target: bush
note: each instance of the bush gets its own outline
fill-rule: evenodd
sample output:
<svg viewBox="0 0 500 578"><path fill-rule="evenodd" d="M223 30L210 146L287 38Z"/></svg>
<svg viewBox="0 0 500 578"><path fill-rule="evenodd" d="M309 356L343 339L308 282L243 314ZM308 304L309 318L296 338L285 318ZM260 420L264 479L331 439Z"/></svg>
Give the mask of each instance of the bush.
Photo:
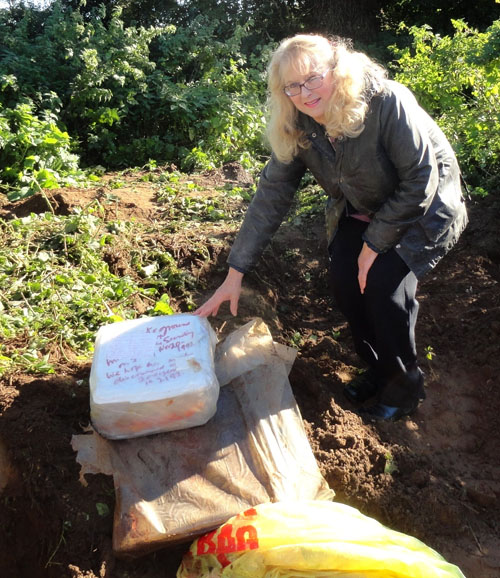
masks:
<svg viewBox="0 0 500 578"><path fill-rule="evenodd" d="M212 168L236 160L249 167L266 152L263 147L265 84L265 65L271 44L244 51L242 47L254 33L251 23L234 27L224 40L219 38L220 22L200 15L184 27L167 26L141 27L124 24L119 7L108 12L104 4L86 15L54 1L49 10L40 12L26 7L15 22L9 10L0 10L0 175L4 185L21 187L10 196L30 194L36 186L54 186L79 173L77 152L84 165L103 165L110 169L144 165L151 159L187 170ZM500 157L499 84L500 20L481 33L460 21L453 21L455 35L440 37L427 26L406 28L413 42L404 48L391 47L397 80L409 86L426 109L440 124L456 151L465 176L474 187L492 188L498 185Z"/></svg>
<svg viewBox="0 0 500 578"><path fill-rule="evenodd" d="M453 36L438 36L427 26L409 28L414 41L411 46L403 49L392 47L397 59L395 66L396 79L409 87L416 95L422 105L436 120L446 134L455 150L464 175L475 188L481 186L491 189L500 185L500 119L498 113L500 106L500 21L496 21L483 33L471 29L463 21L452 21L456 32Z"/></svg>
<svg viewBox="0 0 500 578"><path fill-rule="evenodd" d="M263 108L265 82L262 71L250 68L240 52L241 38L247 33L239 27L233 36L223 43L214 38L215 23L200 17L187 28L165 29L151 42L151 53L155 66L146 79L148 90L137 97L137 104L124 121L135 138L134 142L125 139L118 148L117 160L126 166L133 159L140 158L141 163L153 158L178 164L185 170L212 168L228 161L244 162L262 152L262 134L264 125ZM147 152L136 148L141 139L146 139ZM153 142L157 148L156 153L150 149Z"/></svg>
<svg viewBox="0 0 500 578"><path fill-rule="evenodd" d="M262 151L261 136L264 122L262 110L265 86L262 67L251 66L241 52L241 43L248 33L247 27L236 27L232 35L223 41L216 39L217 23L200 16L183 29L172 25L146 28L124 25L119 7L108 13L103 4L85 20L79 11L64 8L56 1L44 17L27 9L20 21L13 25L7 17L7 11L0 11L0 72L5 78L16 78L17 91L7 87L0 97L4 108L13 110L21 103L30 102L31 114L36 116L47 103L40 95L53 93L58 101L50 111L57 115L59 128L73 137L83 162L88 165L100 164L112 168L142 165L152 158L165 163L174 163L187 169L216 167L224 162L237 160L246 163Z"/></svg>
<svg viewBox="0 0 500 578"><path fill-rule="evenodd" d="M43 110L36 113L33 101L27 100L11 108L4 109L0 102L0 185L6 192L9 200L13 201L30 195L43 188L55 188L64 184L74 184L83 174L79 169L79 159L71 150L72 144L69 134L59 128L57 115L49 110ZM15 79L11 77L9 82L13 83Z"/></svg>

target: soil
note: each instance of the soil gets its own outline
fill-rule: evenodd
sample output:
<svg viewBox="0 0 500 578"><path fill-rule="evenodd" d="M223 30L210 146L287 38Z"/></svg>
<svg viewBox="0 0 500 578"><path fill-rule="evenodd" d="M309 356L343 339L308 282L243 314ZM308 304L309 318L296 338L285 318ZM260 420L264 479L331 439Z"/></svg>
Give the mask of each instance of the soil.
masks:
<svg viewBox="0 0 500 578"><path fill-rule="evenodd" d="M420 283L417 340L421 365L425 372L427 398L414 415L395 423L365 424L341 393L343 384L358 372L360 363L353 353L350 335L345 321L329 297L326 273L326 251L321 217L283 224L255 271L247 276L237 319L231 317L226 306L212 322L221 337L256 316L266 321L276 341L297 346L299 350L290 378L312 448L325 479L336 492L336 500L352 506L396 530L417 537L462 569L467 578L492 578L500 576L500 291L500 250L498 246L500 202L493 196L468 202L470 222L457 247ZM188 544L160 550L133 560L115 557L111 546L114 497L112 478L101 474L87 476L86 488L79 481L79 468L71 444L71 436L82 433L89 424L88 381L90 364L61 360L58 372L50 376L14 375L0 382L0 575L4 578L173 578ZM189 267L199 280L196 302L201 304L220 283L225 273L225 258L235 232L234 225L206 224L162 235L162 209L156 202L153 186L133 175L121 189L111 189L106 180L99 189L59 190L51 193L51 205L59 214L111 194L119 201L108 205L109 218L141 220L158 225L158 238L174 247L181 266ZM205 187L194 194L214 194L214 186L227 182L248 185L246 173L234 166L198 178ZM4 204L0 211L2 219L48 210L43 197L36 196L14 205ZM193 241L204 242L211 257L208 264L192 254ZM117 273L130 270L123 254L109 259ZM182 311L182 300L174 301L174 307Z"/></svg>

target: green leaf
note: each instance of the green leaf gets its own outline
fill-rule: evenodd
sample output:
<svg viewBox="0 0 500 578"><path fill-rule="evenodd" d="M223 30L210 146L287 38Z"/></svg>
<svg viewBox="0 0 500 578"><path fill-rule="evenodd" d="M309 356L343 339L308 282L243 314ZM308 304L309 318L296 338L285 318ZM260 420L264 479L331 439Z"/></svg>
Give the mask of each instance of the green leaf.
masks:
<svg viewBox="0 0 500 578"><path fill-rule="evenodd" d="M174 312L170 305L160 300L161 301L157 301L154 308L154 312L166 315L172 315Z"/></svg>
<svg viewBox="0 0 500 578"><path fill-rule="evenodd" d="M107 319L112 323L120 322L124 320L124 318L119 315L115 314L109 315Z"/></svg>
<svg viewBox="0 0 500 578"><path fill-rule="evenodd" d="M94 275L92 274L88 274L84 276L84 282L87 284L95 284L97 281L97 277Z"/></svg>
<svg viewBox="0 0 500 578"><path fill-rule="evenodd" d="M54 279L56 283L60 284L61 285L69 285L72 281L73 280L69 277L65 275L59 274L57 274Z"/></svg>
<svg viewBox="0 0 500 578"><path fill-rule="evenodd" d="M104 517L108 516L110 514L110 510L108 505L104 503L100 502L96 502L96 509L98 513L99 516Z"/></svg>
<svg viewBox="0 0 500 578"><path fill-rule="evenodd" d="M387 474L391 475L397 471L398 471L398 468L390 452L387 452L385 455L386 462L384 468L384 473Z"/></svg>

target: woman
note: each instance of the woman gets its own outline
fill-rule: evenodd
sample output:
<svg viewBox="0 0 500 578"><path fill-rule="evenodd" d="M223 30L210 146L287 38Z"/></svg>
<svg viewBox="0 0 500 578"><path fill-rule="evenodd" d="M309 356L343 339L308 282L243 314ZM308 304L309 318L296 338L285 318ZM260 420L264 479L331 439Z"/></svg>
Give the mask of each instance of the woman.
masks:
<svg viewBox="0 0 500 578"><path fill-rule="evenodd" d="M344 388L347 399L359 404L373 400L358 412L369 420L396 420L413 413L424 398L423 375L417 363L415 332L418 304L416 299L417 279L435 266L457 241L468 220L461 192L459 167L451 147L441 130L420 106L407 88L387 78L384 69L362 54L351 50L344 41L315 35L298 35L282 42L273 55L268 72L270 115L268 135L273 155L261 174L258 188L230 253L228 276L212 297L195 312L200 316L216 315L221 304L229 300L231 313L236 316L243 275L253 267L290 208L294 195L306 170L310 171L328 195L326 213L331 282L336 303L348 320L357 352L369 368Z"/></svg>

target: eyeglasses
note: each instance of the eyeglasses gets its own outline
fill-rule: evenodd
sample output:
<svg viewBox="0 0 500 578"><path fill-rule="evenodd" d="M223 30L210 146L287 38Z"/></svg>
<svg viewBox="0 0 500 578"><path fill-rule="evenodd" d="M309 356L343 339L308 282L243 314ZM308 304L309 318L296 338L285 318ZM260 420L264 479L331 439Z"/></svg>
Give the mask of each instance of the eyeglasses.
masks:
<svg viewBox="0 0 500 578"><path fill-rule="evenodd" d="M323 73L324 74L311 76L302 83L295 82L287 85L282 89L287 96L291 97L298 96L301 92L303 86L309 90L314 90L319 88L322 86L324 79L327 74L331 69L329 69Z"/></svg>

